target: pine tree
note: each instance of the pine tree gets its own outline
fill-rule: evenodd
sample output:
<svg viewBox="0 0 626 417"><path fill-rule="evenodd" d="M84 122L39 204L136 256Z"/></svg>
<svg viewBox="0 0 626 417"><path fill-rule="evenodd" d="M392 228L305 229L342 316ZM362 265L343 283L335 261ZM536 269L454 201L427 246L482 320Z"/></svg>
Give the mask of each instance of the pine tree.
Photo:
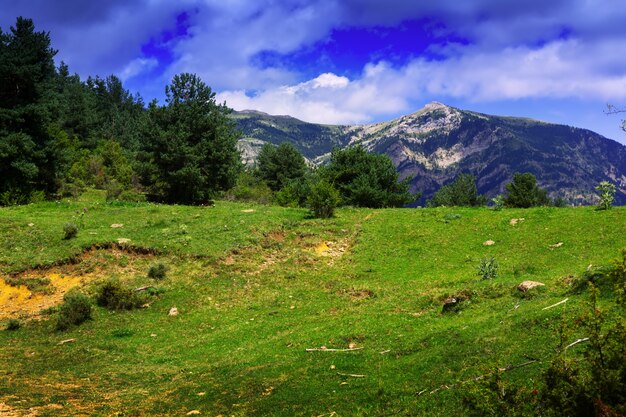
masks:
<svg viewBox="0 0 626 417"><path fill-rule="evenodd" d="M151 189L154 198L168 203L201 204L209 200L219 191L227 190L233 186L241 168L240 155L236 147L236 143L239 135L229 117L230 109L224 104L216 104L215 93L195 74L184 73L174 76L170 85L166 87L166 105L158 106L154 101L148 106L149 122L146 127L146 135L144 139L143 167L144 177Z"/></svg>

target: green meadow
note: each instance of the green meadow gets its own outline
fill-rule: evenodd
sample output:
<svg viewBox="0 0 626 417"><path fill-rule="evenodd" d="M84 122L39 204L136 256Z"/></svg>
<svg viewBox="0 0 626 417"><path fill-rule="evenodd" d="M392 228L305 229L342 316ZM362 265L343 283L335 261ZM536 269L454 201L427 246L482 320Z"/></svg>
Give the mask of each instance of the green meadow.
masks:
<svg viewBox="0 0 626 417"><path fill-rule="evenodd" d="M566 345L584 336L572 323L589 308L589 292L572 292L570 285L588 269L608 265L626 245L626 208L598 211L591 207L488 210L483 208L389 209L339 209L332 220L312 219L306 210L218 201L211 207L105 203L103 195L93 192L78 200L0 208L0 276L17 285L38 276L39 287L29 287L29 297L4 300L3 308L23 302L25 307L11 314L0 312L0 329L18 319L19 329L0 331L0 415L75 416L378 416L465 415L463 404L470 381L508 367L501 375L509 383L541 390L541 375L565 338ZM55 331L56 306L45 301L61 296L63 280L80 279L79 290L92 297L105 279L116 278L130 288L153 287L143 308L130 311L111 311L94 305L93 319L64 331ZM499 265L496 278L487 280L476 274L482 259L494 257ZM157 262L168 267L165 279L148 278L148 269ZM538 281L546 285L523 294L516 288L524 280ZM80 227L76 238L64 239L63 227L70 221ZM462 300L449 312L444 312L444 302L453 298ZM582 355L582 343L567 351L573 359ZM608 309L613 300L600 296L600 304ZM42 300L43 312L31 300ZM179 314L168 315L174 306Z"/></svg>

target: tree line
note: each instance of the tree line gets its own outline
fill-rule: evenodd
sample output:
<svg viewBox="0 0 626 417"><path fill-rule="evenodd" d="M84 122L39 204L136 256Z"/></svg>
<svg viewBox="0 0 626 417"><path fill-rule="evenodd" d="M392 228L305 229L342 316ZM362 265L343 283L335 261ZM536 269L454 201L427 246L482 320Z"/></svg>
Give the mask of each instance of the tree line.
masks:
<svg viewBox="0 0 626 417"><path fill-rule="evenodd" d="M146 200L180 204L206 204L216 197L277 203L284 206L308 207L319 217L331 216L337 205L378 208L407 206L421 197L409 191L409 178L401 180L389 156L370 153L360 146L332 150L327 164L318 168L311 167L297 149L287 142L277 146L269 144L261 148L255 168L245 169L236 145L240 135L225 103L217 103L215 93L196 74L177 74L165 88L165 103L160 105L155 99L146 105L138 94L132 95L117 76L80 78L63 62L56 68L49 33L36 31L33 20L20 17L9 31L0 30L0 205L11 205L79 195L87 186L107 190L107 200L140 201ZM504 195L493 200L494 204L515 207L565 204L562 200L550 201L545 190L538 188L533 174L515 174ZM477 206L485 204L486 198L477 193L475 178L469 174L462 174L453 182L442 187L428 202L429 206Z"/></svg>

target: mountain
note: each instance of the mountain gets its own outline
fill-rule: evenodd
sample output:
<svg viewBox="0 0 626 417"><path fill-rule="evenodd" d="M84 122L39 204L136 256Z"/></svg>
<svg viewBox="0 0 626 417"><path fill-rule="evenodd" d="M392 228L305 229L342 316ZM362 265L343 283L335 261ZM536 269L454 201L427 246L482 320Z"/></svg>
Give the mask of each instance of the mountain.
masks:
<svg viewBox="0 0 626 417"><path fill-rule="evenodd" d="M547 189L552 197L561 196L571 203L589 203L595 200L595 185L604 180L614 182L619 190L616 199L619 204L626 204L626 147L589 130L523 118L495 116L457 109L434 101L417 112L386 122L367 125L340 126L308 123L288 116L274 116L254 111L235 112L233 116L242 134L239 145L246 163L252 163L261 146L266 143L278 144L286 141L292 143L311 163L318 164L325 162L332 148L360 144L370 151L387 154L394 162L402 178L411 178L411 190L423 192L424 198L428 198L442 186L452 181L458 174L468 172L476 175L479 192L491 197L503 192L505 184L510 181L515 172L531 172L536 176L540 186Z"/></svg>

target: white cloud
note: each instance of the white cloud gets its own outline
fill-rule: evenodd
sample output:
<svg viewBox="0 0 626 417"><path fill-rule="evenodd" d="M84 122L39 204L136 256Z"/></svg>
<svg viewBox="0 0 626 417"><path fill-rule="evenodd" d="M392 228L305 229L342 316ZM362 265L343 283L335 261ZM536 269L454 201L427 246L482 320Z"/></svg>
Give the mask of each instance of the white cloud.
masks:
<svg viewBox="0 0 626 417"><path fill-rule="evenodd" d="M119 74L120 79L125 82L125 81L138 75L142 73L150 70L154 68L158 65L158 61L153 58L147 59L141 58L137 58L128 63L125 67Z"/></svg>
<svg viewBox="0 0 626 417"><path fill-rule="evenodd" d="M367 64L359 78L352 80L329 72L302 83L266 89L250 97L240 90L222 92L218 97L236 110L255 109L272 114L287 114L312 122L335 124L369 122L382 116L413 111L412 103L433 100L459 99L472 102L484 102L533 98L577 98L623 102L626 98L626 68L620 59L626 54L626 46L622 42L609 40L599 44L589 44L575 40L563 40L550 43L539 48L515 47L496 52L483 52L469 47L463 54L441 61L431 61L419 58L400 68L395 68L384 62Z"/></svg>

